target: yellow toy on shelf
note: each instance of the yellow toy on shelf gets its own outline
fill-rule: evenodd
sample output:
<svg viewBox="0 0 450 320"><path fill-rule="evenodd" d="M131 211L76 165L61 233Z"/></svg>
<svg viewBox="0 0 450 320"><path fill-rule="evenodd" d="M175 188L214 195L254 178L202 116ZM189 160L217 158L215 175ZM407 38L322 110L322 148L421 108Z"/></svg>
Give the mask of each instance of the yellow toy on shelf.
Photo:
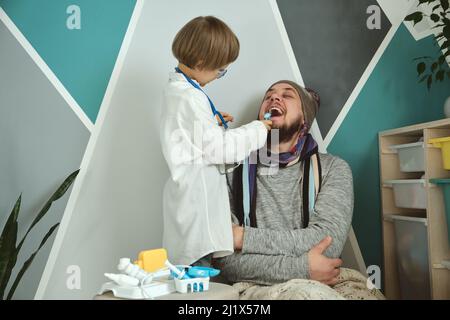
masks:
<svg viewBox="0 0 450 320"><path fill-rule="evenodd" d="M138 259L134 263L147 272L151 273L161 269L165 267L165 263L168 259L167 255L167 251L163 248L159 249L147 250L139 252Z"/></svg>
<svg viewBox="0 0 450 320"><path fill-rule="evenodd" d="M433 147L442 149L442 160L444 169L449 170L450 170L450 137L444 137L442 138L437 138L431 139L430 138L429 143L433 145Z"/></svg>

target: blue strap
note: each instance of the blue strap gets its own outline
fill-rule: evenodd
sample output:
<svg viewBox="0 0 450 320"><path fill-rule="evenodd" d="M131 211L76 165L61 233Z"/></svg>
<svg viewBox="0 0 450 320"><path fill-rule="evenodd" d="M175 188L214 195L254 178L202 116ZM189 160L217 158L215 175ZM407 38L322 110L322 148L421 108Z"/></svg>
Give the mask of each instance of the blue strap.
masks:
<svg viewBox="0 0 450 320"><path fill-rule="evenodd" d="M225 129L228 129L228 126L222 115L216 109L213 103L207 94L202 90L200 86L196 83L189 77L184 73L177 67L175 68L176 72L181 73L192 86L204 93L208 100L210 104L211 109L213 114L213 116L219 116L220 120L221 120L223 125Z"/></svg>
<svg viewBox="0 0 450 320"><path fill-rule="evenodd" d="M315 175L314 173L315 171L313 167L314 167L314 161L311 161L310 167L309 180L309 202L308 200L309 205L309 209L310 211L313 210L315 203L316 190L315 189Z"/></svg>
<svg viewBox="0 0 450 320"><path fill-rule="evenodd" d="M248 158L244 159L242 173L243 196L243 200L244 222L244 226L250 227L250 198L249 177L249 165Z"/></svg>

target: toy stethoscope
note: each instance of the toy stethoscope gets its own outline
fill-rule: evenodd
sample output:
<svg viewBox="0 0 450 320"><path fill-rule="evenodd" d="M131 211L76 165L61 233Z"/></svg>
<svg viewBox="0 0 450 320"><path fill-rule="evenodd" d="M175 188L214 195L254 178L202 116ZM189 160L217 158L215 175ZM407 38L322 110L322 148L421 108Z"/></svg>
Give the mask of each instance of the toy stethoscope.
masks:
<svg viewBox="0 0 450 320"><path fill-rule="evenodd" d="M200 86L189 77L177 67L175 68L176 72L181 73L192 86L204 93L208 100L210 104L211 109L214 117L215 116L217 115L220 119L225 129L228 129L228 126L221 113L217 111L212 101L206 93L202 90Z"/></svg>

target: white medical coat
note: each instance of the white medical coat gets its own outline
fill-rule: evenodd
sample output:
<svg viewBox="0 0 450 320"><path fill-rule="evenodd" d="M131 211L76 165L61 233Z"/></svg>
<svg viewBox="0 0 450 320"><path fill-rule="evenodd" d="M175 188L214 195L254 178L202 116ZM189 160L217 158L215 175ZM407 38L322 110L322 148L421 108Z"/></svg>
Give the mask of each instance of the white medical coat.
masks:
<svg viewBox="0 0 450 320"><path fill-rule="evenodd" d="M160 135L162 150L170 171L170 176L164 188L163 203L164 228L163 233L163 246L167 251L171 263L188 265L213 252L215 257L222 257L233 253L233 240L231 216L224 164L238 162L248 157L250 153L263 147L267 137L267 130L262 122L254 121L238 128L225 130L219 126L205 94L190 84L182 74L173 72L169 76L169 81L164 90Z"/></svg>

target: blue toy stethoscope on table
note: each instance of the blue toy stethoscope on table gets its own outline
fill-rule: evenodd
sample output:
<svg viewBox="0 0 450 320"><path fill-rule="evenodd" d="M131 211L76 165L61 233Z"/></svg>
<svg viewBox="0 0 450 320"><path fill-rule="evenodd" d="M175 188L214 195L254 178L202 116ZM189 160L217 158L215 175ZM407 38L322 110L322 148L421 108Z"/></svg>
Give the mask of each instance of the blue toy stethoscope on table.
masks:
<svg viewBox="0 0 450 320"><path fill-rule="evenodd" d="M250 205L249 182L249 166L248 159L244 159L243 164L243 172L242 176L243 188L243 196L244 226L250 226ZM175 67L176 72L181 73L192 86L204 93L208 100L213 114L213 116L218 116L222 122L225 129L228 129L228 126L221 113L217 111L213 103L207 94L202 90L200 86L189 77L177 67ZM267 112L264 116L264 120L270 120L271 114ZM219 75L218 78L223 77L227 70L223 70Z"/></svg>

